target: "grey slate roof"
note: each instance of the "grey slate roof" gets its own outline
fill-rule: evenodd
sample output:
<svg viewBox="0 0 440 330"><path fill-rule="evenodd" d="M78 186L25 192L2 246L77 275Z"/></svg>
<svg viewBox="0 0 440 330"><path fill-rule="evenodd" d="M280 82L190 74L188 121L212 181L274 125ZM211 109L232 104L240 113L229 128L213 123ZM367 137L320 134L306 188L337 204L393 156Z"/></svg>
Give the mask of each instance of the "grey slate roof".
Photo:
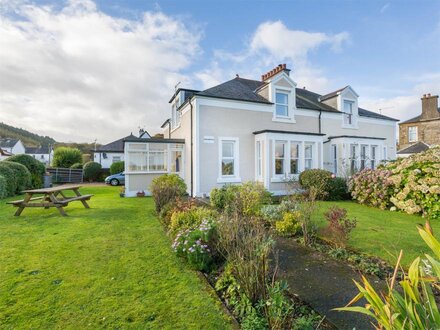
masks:
<svg viewBox="0 0 440 330"><path fill-rule="evenodd" d="M105 145L103 145L97 148L97 152L118 152L123 153L124 151L124 140L132 138L137 138L132 134L130 134L130 135Z"/></svg>
<svg viewBox="0 0 440 330"><path fill-rule="evenodd" d="M404 149L398 151L397 154L410 154L417 153L425 151L429 149L429 145L428 145L423 142L418 142Z"/></svg>
<svg viewBox="0 0 440 330"><path fill-rule="evenodd" d="M264 86L265 82L237 77L233 79L221 84L200 92L196 92L193 94L203 96L223 99L227 99L260 103L273 104L268 100L256 92L257 90ZM340 111L326 104L321 102L321 100L329 98L335 95L346 87L345 87L324 96L305 89L296 88L296 104L297 108L317 110L330 112L341 113ZM386 116L359 107L359 116L366 117L397 121L399 120Z"/></svg>
<svg viewBox="0 0 440 330"><path fill-rule="evenodd" d="M420 121L422 117L422 114L421 114L417 116L402 122L400 122L400 124L405 123L411 123L415 122L413 123ZM438 108L439 114L440 112L440 108Z"/></svg>
<svg viewBox="0 0 440 330"><path fill-rule="evenodd" d="M19 140L18 139L8 138L0 138L0 147L5 148L10 148L14 147Z"/></svg>
<svg viewBox="0 0 440 330"><path fill-rule="evenodd" d="M258 88L265 84L264 82L240 78L237 77L231 80L200 92L195 93L195 95L212 97L217 98L237 100L253 102L271 104L273 104L263 97L255 92Z"/></svg>
<svg viewBox="0 0 440 330"><path fill-rule="evenodd" d="M41 146L39 147L25 147L25 153L28 154L49 154L49 148L46 146Z"/></svg>
<svg viewBox="0 0 440 330"><path fill-rule="evenodd" d="M346 86L330 93L320 96L320 99L321 101L329 99L335 96L340 92L349 86Z"/></svg>

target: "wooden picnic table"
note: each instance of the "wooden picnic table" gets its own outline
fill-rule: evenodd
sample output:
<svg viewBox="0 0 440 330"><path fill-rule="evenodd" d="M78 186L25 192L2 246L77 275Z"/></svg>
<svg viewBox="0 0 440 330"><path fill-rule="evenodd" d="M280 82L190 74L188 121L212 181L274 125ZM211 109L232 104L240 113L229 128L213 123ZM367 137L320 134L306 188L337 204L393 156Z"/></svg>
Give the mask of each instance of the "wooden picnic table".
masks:
<svg viewBox="0 0 440 330"><path fill-rule="evenodd" d="M67 206L70 202L81 201L85 208L90 208L86 201L90 199L93 195L82 195L79 191L80 185L63 185L55 187L38 189L26 190L22 192L25 193L24 199L8 202L8 203L18 208L14 216L20 216L20 215L26 207L38 207L46 209L53 207L57 208L62 216L67 216L67 215L63 207ZM73 191L74 196L69 196L64 193L67 191ZM35 195L42 195L37 197L32 197Z"/></svg>

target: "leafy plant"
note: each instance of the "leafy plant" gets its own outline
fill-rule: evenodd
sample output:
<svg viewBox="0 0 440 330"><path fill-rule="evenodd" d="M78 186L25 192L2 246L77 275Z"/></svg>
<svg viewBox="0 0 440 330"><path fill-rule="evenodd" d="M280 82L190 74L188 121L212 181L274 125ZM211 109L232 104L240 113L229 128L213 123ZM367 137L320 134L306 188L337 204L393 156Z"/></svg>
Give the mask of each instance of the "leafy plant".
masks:
<svg viewBox="0 0 440 330"><path fill-rule="evenodd" d="M329 208L329 210L323 214L328 222L327 227L324 232L332 241L336 246L345 246L347 240L351 231L355 228L357 223L356 219L349 219L347 216L347 210L336 206Z"/></svg>
<svg viewBox="0 0 440 330"><path fill-rule="evenodd" d="M276 281L272 285L268 285L268 292L267 299L260 302L268 323L269 329L290 329L292 319L290 314L292 313L294 309L292 304L287 297L286 294L288 291L288 286L286 282L282 282Z"/></svg>
<svg viewBox="0 0 440 330"><path fill-rule="evenodd" d="M125 162L123 161L119 161L112 163L110 167L110 173L111 175L120 173L124 171L125 169Z"/></svg>
<svg viewBox="0 0 440 330"><path fill-rule="evenodd" d="M317 188L311 187L309 190L307 197L302 198L299 207L300 216L299 221L301 225L301 231L303 236L303 240L305 245L312 245L315 241L317 235L318 225L314 219L313 215L317 208L316 201L316 197L319 193Z"/></svg>
<svg viewBox="0 0 440 330"><path fill-rule="evenodd" d="M150 190L154 199L157 213L161 213L160 212L163 206L179 197L182 197L186 195L187 186L181 177L176 174L165 174L153 179Z"/></svg>
<svg viewBox="0 0 440 330"><path fill-rule="evenodd" d="M326 170L320 169L309 169L304 171L300 173L299 178L299 183L303 188L308 189L314 188L316 193L316 199L322 200L327 198L329 194L330 181L332 180L332 173Z"/></svg>
<svg viewBox="0 0 440 330"><path fill-rule="evenodd" d="M299 211L293 211L295 212L287 213L289 212L284 213L283 218L282 220L278 221L275 222L275 228L278 234L282 235L283 236L293 236L299 232L301 231L301 224L299 221L299 219L301 215Z"/></svg>
<svg viewBox="0 0 440 330"><path fill-rule="evenodd" d="M22 191L31 187L31 175L28 169L23 165L19 163L7 161L3 161L1 162L2 166L6 166L14 172L13 177L14 182L15 180L15 191L13 191L14 195L16 193L21 193Z"/></svg>
<svg viewBox="0 0 440 330"><path fill-rule="evenodd" d="M31 175L31 184L32 188L41 188L43 183L43 176L45 172L45 167L43 163L37 160L33 157L29 155L23 154L15 155L7 158L7 161L19 163L23 165L27 168Z"/></svg>
<svg viewBox="0 0 440 330"><path fill-rule="evenodd" d="M55 149L52 164L52 166L62 168L70 168L73 164L78 163L82 163L82 154L80 150L76 148L64 147L59 147Z"/></svg>
<svg viewBox="0 0 440 330"><path fill-rule="evenodd" d="M171 235L175 235L177 232L188 229L193 229L200 225L204 220L210 220L217 216L217 212L214 210L212 210L205 207L194 207L189 209L180 211L176 211L172 213L169 229Z"/></svg>
<svg viewBox="0 0 440 330"><path fill-rule="evenodd" d="M91 161L86 163L85 163L83 167L83 173L84 179L85 179L91 182L97 181L101 173L102 168L101 164Z"/></svg>
<svg viewBox="0 0 440 330"><path fill-rule="evenodd" d="M348 190L348 187L346 179L338 177L333 177L329 182L328 189L328 193L326 197L326 199L331 201L346 200L351 198L350 194Z"/></svg>
<svg viewBox="0 0 440 330"><path fill-rule="evenodd" d="M440 314L437 304L436 297L433 291L434 288L439 289L440 273L440 243L433 235L428 222L424 228L418 227L419 234L434 254L434 258L430 255L426 254L423 260L419 257L414 260L409 268L408 273L400 283L401 293L395 288L396 278L403 252L401 250L395 269L394 274L388 285L388 291L381 296L373 287L366 277L362 277L362 284L354 281L360 293L351 300L346 307L335 309L342 311L347 311L361 313L368 315L375 319L377 323L376 329L385 329L389 330L406 329L438 329L440 326ZM363 298L369 302L364 307L351 305Z"/></svg>

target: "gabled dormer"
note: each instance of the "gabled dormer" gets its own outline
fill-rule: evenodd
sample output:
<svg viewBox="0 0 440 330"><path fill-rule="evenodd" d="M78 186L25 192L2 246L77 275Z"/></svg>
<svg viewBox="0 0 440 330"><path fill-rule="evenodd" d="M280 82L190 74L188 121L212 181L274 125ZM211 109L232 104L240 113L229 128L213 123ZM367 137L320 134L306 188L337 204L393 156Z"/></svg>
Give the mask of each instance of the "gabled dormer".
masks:
<svg viewBox="0 0 440 330"><path fill-rule="evenodd" d="M343 128L358 129L358 120L359 116L358 105L358 95L350 85L328 94L324 95L319 98L319 101L323 103L333 107L342 112L342 120L341 124Z"/></svg>
<svg viewBox="0 0 440 330"><path fill-rule="evenodd" d="M170 122L171 128L172 130L176 128L180 127L181 115L180 107L185 103L185 101L197 92L196 90L179 88L176 91L168 102L171 104L171 115Z"/></svg>
<svg viewBox="0 0 440 330"><path fill-rule="evenodd" d="M292 123L295 123L296 97L296 84L290 77L290 70L286 68L286 64L281 64L272 70L261 76L262 80L265 84L259 89L258 93L273 103L273 121Z"/></svg>

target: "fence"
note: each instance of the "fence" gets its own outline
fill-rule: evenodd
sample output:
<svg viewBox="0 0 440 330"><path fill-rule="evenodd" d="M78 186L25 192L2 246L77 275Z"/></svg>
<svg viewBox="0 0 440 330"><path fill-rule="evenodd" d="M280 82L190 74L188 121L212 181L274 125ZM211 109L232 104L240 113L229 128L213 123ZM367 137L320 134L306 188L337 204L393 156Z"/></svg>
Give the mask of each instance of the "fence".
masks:
<svg viewBox="0 0 440 330"><path fill-rule="evenodd" d="M83 181L83 169L60 168L47 168L47 172L49 172L52 176L52 182L57 183L82 183Z"/></svg>

